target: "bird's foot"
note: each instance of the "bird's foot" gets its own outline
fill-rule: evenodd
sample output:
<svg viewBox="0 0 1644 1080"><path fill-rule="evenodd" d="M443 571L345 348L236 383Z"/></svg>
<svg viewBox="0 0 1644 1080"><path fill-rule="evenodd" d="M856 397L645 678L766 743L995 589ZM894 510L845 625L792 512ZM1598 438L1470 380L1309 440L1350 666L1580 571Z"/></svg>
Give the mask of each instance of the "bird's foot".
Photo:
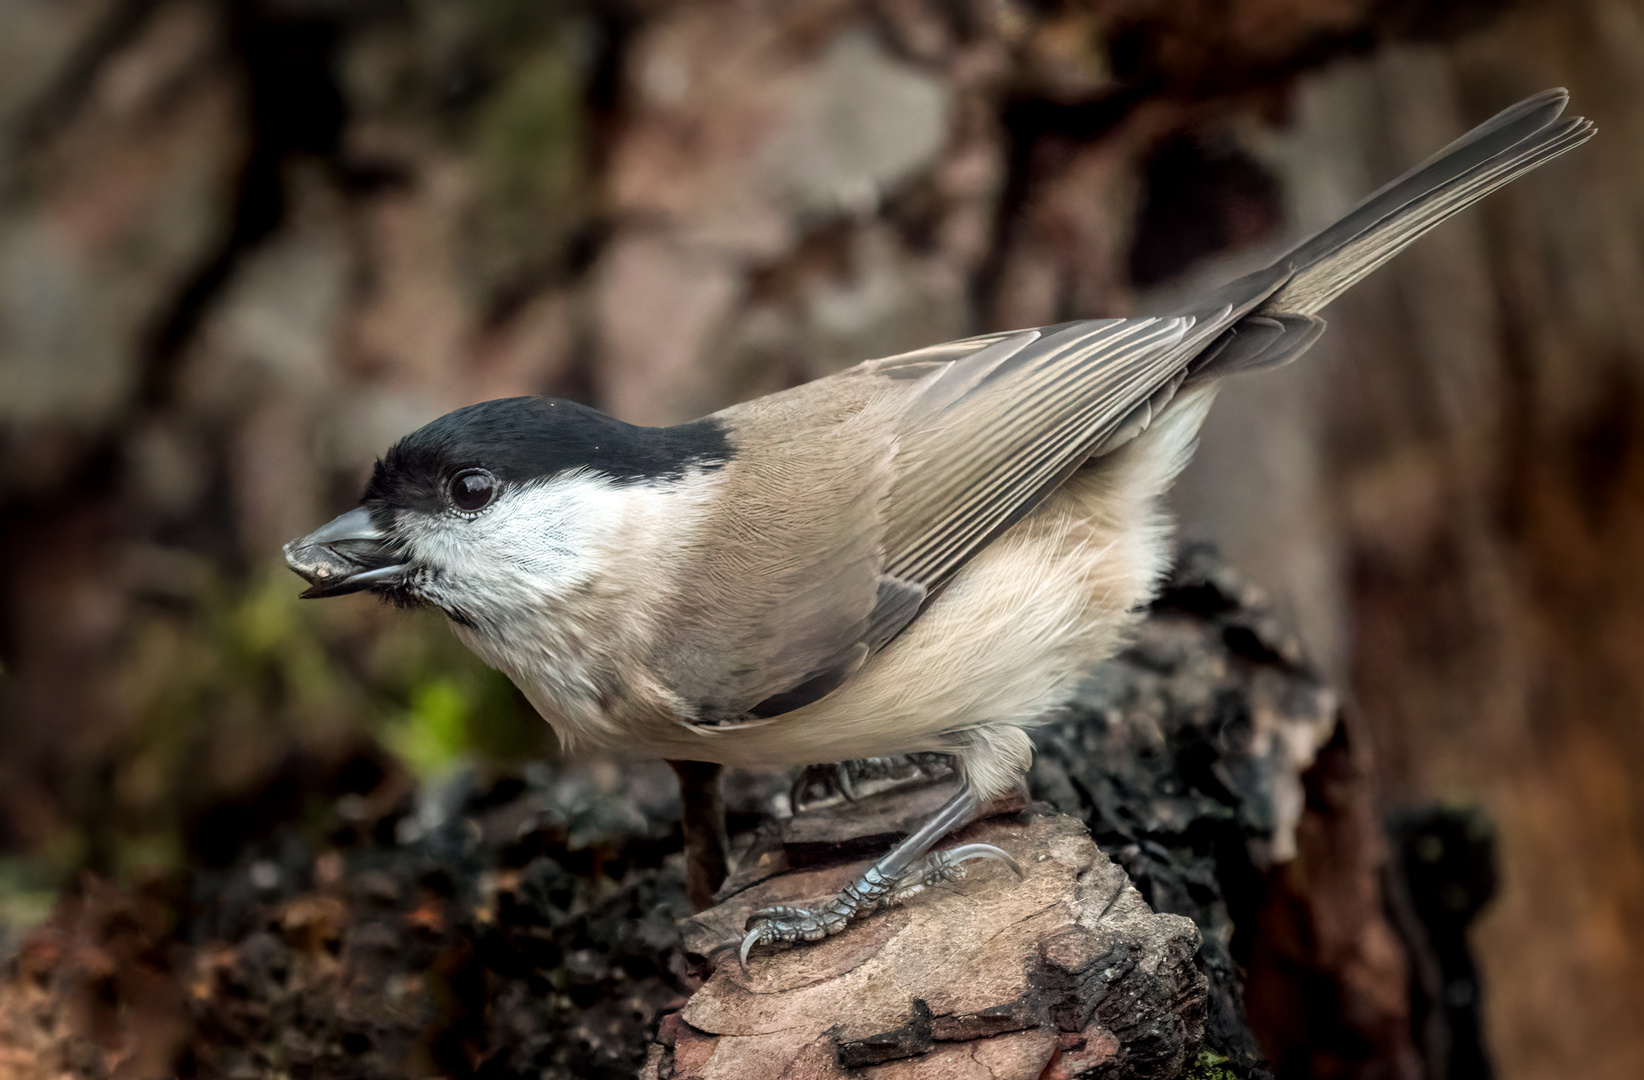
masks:
<svg viewBox="0 0 1644 1080"><path fill-rule="evenodd" d="M860 759L831 764L807 766L797 773L790 791L790 804L796 812L804 807L839 797L848 802L856 802L861 784L884 780L897 781L917 776L928 779L942 777L953 770L948 755L933 753L913 753Z"/></svg>
<svg viewBox="0 0 1644 1080"><path fill-rule="evenodd" d="M900 875L889 876L875 865L835 896L813 907L777 906L758 910L749 917L739 954L743 965L754 946L816 940L837 934L858 917L899 904L930 887L961 879L966 873L965 862L978 859L995 860L1005 863L1020 879L1025 875L1014 857L994 845L973 843L927 854Z"/></svg>

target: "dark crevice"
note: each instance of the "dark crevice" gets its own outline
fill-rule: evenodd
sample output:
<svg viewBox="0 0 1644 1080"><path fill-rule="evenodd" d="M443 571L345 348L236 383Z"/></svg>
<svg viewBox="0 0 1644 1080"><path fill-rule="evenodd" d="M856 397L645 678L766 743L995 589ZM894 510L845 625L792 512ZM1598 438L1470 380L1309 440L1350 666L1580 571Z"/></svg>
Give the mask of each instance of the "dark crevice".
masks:
<svg viewBox="0 0 1644 1080"><path fill-rule="evenodd" d="M1500 875L1494 826L1478 807L1430 806L1396 812L1387 823L1393 855L1383 874L1390 919L1401 937L1410 958L1411 1036L1433 1080L1490 1080L1496 1074L1484 1041L1481 975L1469 941L1469 928L1498 892Z"/></svg>
<svg viewBox="0 0 1644 1080"><path fill-rule="evenodd" d="M1144 197L1128 258L1129 279L1136 287L1147 287L1175 277L1210 255L1258 242L1278 228L1282 220L1282 194L1277 180L1229 137L1193 133L1174 136L1156 147L1143 168Z"/></svg>
<svg viewBox="0 0 1644 1080"><path fill-rule="evenodd" d="M990 323L992 301L1007 270L1015 229L1020 228L1023 212L1045 183L1059 172L1057 159L1069 158L1079 145L1090 143L1116 128L1146 96L1137 90L1122 89L1093 99L1069 103L1040 98L1020 98L1002 104L1000 115L1007 143L1005 180L994 214L994 234L987 258L972 281L973 307ZM978 329L1009 329L987 325Z"/></svg>
<svg viewBox="0 0 1644 1080"><path fill-rule="evenodd" d="M625 72L633 38L641 25L641 17L628 4L600 4L593 7L589 21L592 46L585 97L590 122L587 129L589 134L586 160L592 177L602 174L621 129L626 106L624 99Z"/></svg>
<svg viewBox="0 0 1644 1080"><path fill-rule="evenodd" d="M226 0L222 5L228 44L244 74L246 120L251 132L250 148L239 178L230 222L218 244L183 285L170 305L157 319L147 345L138 394L139 409L154 409L170 399L177 360L242 259L270 237L284 220L287 210L286 167L293 159L316 158L338 174L337 154L346 118L346 105L334 76L344 29L337 21L327 18L280 15L261 3L239 3Z"/></svg>
<svg viewBox="0 0 1644 1080"><path fill-rule="evenodd" d="M1595 532L1604 528L1619 507L1629 504L1628 482L1636 468L1644 435L1639 429L1640 395L1625 373L1629 366L1624 362L1613 362L1608 369L1608 391L1598 398L1598 405L1577 425L1570 438L1572 460L1567 468L1571 487L1589 526Z"/></svg>

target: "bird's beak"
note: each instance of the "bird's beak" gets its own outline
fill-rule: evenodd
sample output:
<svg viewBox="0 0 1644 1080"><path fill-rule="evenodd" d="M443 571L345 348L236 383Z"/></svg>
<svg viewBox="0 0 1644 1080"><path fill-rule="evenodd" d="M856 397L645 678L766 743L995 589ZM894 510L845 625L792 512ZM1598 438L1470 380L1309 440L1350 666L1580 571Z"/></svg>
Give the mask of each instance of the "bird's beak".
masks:
<svg viewBox="0 0 1644 1080"><path fill-rule="evenodd" d="M289 567L311 584L309 588L300 595L304 598L336 596L401 582L408 566L389 545L385 536L372 522L367 509L360 507L341 515L315 532L287 543L283 550Z"/></svg>

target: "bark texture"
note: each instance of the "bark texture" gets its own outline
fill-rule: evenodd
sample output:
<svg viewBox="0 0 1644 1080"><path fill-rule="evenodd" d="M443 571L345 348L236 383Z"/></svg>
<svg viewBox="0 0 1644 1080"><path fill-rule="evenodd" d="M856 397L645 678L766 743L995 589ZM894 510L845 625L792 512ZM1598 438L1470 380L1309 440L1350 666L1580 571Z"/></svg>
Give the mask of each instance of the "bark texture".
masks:
<svg viewBox="0 0 1644 1080"><path fill-rule="evenodd" d="M1150 912L1122 870L1100 854L1080 823L1041 807L965 830L960 840L1006 845L1027 871L1020 883L1008 871L974 872L960 887L935 889L815 945L751 957L745 969L734 958L744 918L758 907L836 893L867 865L859 861L769 877L698 917L683 939L687 950L716 957L718 967L682 1010L663 1020L648 1076L735 1080L782 1075L837 1079L860 1074L890 1078L1079 1076L1101 1070L1123 1076L1173 1078L1195 1057L1203 1038L1205 981L1193 964L1199 934L1190 919ZM859 815L822 812L849 838Z"/></svg>

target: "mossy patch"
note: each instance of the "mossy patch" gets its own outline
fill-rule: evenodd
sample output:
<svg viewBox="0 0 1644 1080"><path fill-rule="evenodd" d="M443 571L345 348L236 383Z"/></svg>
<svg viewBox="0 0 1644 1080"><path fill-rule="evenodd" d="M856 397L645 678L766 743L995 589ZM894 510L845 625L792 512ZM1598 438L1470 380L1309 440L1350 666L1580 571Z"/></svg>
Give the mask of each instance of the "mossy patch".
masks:
<svg viewBox="0 0 1644 1080"><path fill-rule="evenodd" d="M1229 1058L1207 1049L1201 1051L1193 1061L1189 1063L1179 1075L1179 1080L1247 1080L1234 1069Z"/></svg>
<svg viewBox="0 0 1644 1080"><path fill-rule="evenodd" d="M480 105L474 119L472 151L477 184L467 255L480 288L487 292L505 291L514 280L555 265L585 214L584 155L585 132L584 75L575 53L562 34L546 38L512 67L495 91Z"/></svg>

